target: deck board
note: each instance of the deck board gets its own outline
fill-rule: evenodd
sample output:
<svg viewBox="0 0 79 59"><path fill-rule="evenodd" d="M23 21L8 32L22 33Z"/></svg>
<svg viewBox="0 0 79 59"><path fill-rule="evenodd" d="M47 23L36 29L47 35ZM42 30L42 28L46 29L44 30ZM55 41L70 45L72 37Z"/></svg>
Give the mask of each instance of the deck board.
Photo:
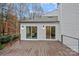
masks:
<svg viewBox="0 0 79 59"><path fill-rule="evenodd" d="M8 48L6 48L2 50L0 50L0 55L3 56L77 56L78 54L77 53L66 46L57 41L18 41L10 47Z"/></svg>

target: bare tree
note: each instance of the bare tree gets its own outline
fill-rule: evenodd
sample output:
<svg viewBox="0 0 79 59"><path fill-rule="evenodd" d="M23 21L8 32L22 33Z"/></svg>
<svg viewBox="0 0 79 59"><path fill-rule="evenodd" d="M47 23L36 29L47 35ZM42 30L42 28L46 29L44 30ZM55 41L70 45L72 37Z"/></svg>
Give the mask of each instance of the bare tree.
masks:
<svg viewBox="0 0 79 59"><path fill-rule="evenodd" d="M33 18L38 17L40 17L41 16L43 12L43 8L42 8L40 3L32 3L32 9L33 15L32 13Z"/></svg>
<svg viewBox="0 0 79 59"><path fill-rule="evenodd" d="M17 18L22 20L27 18L31 18L40 17L41 16L43 12L43 8L42 8L40 3L30 3L30 4L28 3L8 3L7 6L7 14L9 18L10 16L10 14L15 15ZM30 13L29 5L31 4L32 5L32 11Z"/></svg>
<svg viewBox="0 0 79 59"><path fill-rule="evenodd" d="M29 12L29 7L28 9L29 4L21 3L19 4L17 4L18 9L17 7L18 12L17 10L17 12L20 19L22 20L26 17L29 17L30 13Z"/></svg>

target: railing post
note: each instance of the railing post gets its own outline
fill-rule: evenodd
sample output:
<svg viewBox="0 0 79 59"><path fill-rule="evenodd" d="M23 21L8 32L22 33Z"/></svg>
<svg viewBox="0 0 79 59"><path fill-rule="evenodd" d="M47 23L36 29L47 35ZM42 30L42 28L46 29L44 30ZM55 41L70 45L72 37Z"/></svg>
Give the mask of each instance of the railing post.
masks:
<svg viewBox="0 0 79 59"><path fill-rule="evenodd" d="M79 55L79 39L78 41L78 57Z"/></svg>
<svg viewBox="0 0 79 59"><path fill-rule="evenodd" d="M61 35L61 43L63 43L63 35Z"/></svg>

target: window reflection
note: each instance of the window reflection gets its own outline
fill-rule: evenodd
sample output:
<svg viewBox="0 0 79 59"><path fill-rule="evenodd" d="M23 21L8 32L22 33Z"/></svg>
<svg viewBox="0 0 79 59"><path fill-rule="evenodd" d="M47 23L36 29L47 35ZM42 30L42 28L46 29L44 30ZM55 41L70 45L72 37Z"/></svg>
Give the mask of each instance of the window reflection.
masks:
<svg viewBox="0 0 79 59"><path fill-rule="evenodd" d="M46 26L46 39L55 39L55 26Z"/></svg>
<svg viewBox="0 0 79 59"><path fill-rule="evenodd" d="M26 38L29 39L37 39L37 27L35 26L26 26Z"/></svg>

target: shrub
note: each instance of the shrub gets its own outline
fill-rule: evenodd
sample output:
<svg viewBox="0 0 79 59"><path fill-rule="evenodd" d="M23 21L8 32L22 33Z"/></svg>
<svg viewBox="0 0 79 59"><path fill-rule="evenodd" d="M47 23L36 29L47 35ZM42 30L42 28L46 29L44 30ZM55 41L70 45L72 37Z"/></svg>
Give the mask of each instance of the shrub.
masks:
<svg viewBox="0 0 79 59"><path fill-rule="evenodd" d="M0 50L4 48L3 42L4 43L8 43L10 41L15 39L19 37L19 34L13 34L9 35L3 35L5 36L1 35L0 36Z"/></svg>
<svg viewBox="0 0 79 59"><path fill-rule="evenodd" d="M4 35L6 36L1 36L0 39L1 44L2 43L6 43L10 41L11 36L9 35Z"/></svg>
<svg viewBox="0 0 79 59"><path fill-rule="evenodd" d="M17 34L15 35L14 36L15 39L19 38L19 35Z"/></svg>
<svg viewBox="0 0 79 59"><path fill-rule="evenodd" d="M16 39L20 36L17 34L13 34L11 35L12 39L12 40Z"/></svg>
<svg viewBox="0 0 79 59"><path fill-rule="evenodd" d="M0 50L2 50L5 46L2 44L0 44Z"/></svg>
<svg viewBox="0 0 79 59"><path fill-rule="evenodd" d="M12 40L14 40L20 36L17 34L12 34L10 35L3 35L5 36L1 35L0 38L0 42L3 43L7 43Z"/></svg>

